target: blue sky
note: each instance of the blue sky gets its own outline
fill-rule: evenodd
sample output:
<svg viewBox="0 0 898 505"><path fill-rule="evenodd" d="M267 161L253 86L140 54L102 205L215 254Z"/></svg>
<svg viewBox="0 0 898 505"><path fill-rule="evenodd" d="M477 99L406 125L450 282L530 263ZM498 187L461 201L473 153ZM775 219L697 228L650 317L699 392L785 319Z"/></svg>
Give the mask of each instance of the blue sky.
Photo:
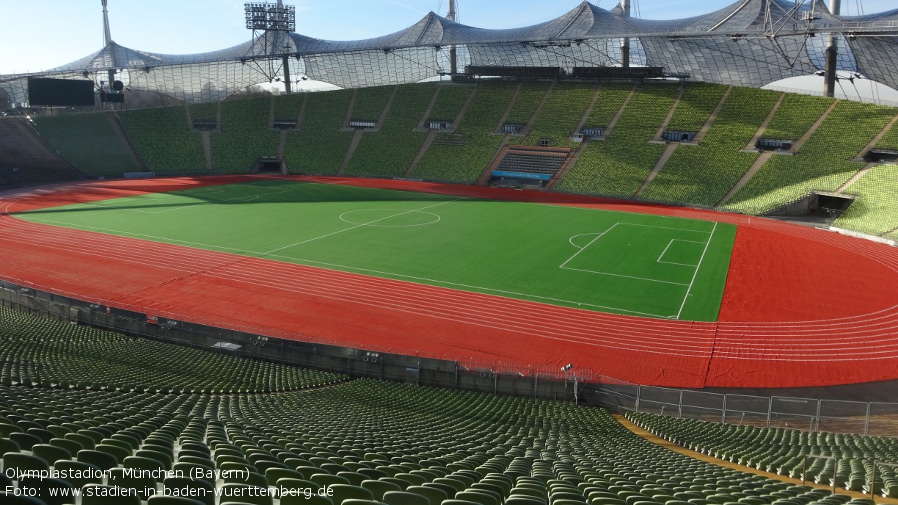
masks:
<svg viewBox="0 0 898 505"><path fill-rule="evenodd" d="M109 0L112 36L115 41L130 48L160 53L178 54L210 51L232 46L248 40L250 35L244 26L243 11L244 0ZM101 0L54 0L30 1L0 0L4 20L0 35L0 74L37 71L68 63L99 50L102 46ZM348 40L372 37L397 31L414 23L431 10L445 15L448 0L284 0L297 9L297 32L314 37L333 40ZM486 28L501 28L530 25L554 18L576 7L580 0L459 0L460 21L466 24ZM713 11L731 4L736 0L632 0L641 18L652 19L682 18ZM843 14L874 13L896 8L895 0L842 0ZM603 8L612 9L619 0L590 0Z"/></svg>

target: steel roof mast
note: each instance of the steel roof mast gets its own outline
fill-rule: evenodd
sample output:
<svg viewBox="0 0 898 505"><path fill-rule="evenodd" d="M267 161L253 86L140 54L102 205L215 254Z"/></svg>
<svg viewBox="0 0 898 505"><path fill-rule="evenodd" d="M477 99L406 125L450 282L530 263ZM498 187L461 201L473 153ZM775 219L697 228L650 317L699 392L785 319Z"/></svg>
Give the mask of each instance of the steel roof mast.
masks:
<svg viewBox="0 0 898 505"><path fill-rule="evenodd" d="M630 38L623 38L621 41L621 64L622 68L630 68ZM630 0L621 0L621 8L623 12L623 17L631 18L631 11Z"/></svg>
<svg viewBox="0 0 898 505"><path fill-rule="evenodd" d="M457 72L457 49L455 45L451 45L449 50L450 70L450 75L455 75ZM447 15L447 19L457 22L458 20L457 0L449 0L449 10Z"/></svg>
<svg viewBox="0 0 898 505"><path fill-rule="evenodd" d="M108 0L101 0L103 11L104 35L104 48L108 48L112 42L108 11ZM114 67L108 70L108 81L111 90L112 84L115 80L116 71ZM114 61L115 55L115 51L109 51L113 59L113 67L118 63Z"/></svg>
<svg viewBox="0 0 898 505"><path fill-rule="evenodd" d="M805 28L804 41L798 51L804 51L809 37L814 36L814 22L819 19L817 12L817 3L824 3L824 0L795 0L793 6L786 11L777 3L768 0L766 4L764 24L764 35L773 42L791 67L800 56L795 53L794 58L778 43L777 39L782 31L796 31L799 26ZM838 43L838 34L830 33L827 37L826 44L824 76L824 95L830 97L834 96L837 77ZM829 0L829 10L832 15L841 15L841 0Z"/></svg>
<svg viewBox="0 0 898 505"><path fill-rule="evenodd" d="M827 46L825 55L824 95L828 97L834 97L837 78L838 40L837 35L831 32L827 38ZM841 5L841 0L830 0L829 8L832 15L840 15Z"/></svg>

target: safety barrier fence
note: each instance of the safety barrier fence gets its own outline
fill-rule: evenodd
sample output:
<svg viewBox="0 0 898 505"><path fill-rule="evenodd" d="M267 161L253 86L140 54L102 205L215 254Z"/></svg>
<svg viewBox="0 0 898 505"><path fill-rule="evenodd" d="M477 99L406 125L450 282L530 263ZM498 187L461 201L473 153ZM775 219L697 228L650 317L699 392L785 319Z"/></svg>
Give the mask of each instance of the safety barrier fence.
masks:
<svg viewBox="0 0 898 505"><path fill-rule="evenodd" d="M790 428L813 432L848 433L876 436L894 436L898 431L898 403L884 402L869 402L778 396L757 396L741 394L728 394L691 390L635 385L618 384L613 386L601 384L596 386L602 391L606 403L614 404L623 410L741 425L764 427Z"/></svg>
<svg viewBox="0 0 898 505"><path fill-rule="evenodd" d="M146 338L256 359L261 359L344 373L352 377L368 377L431 386L517 396L569 401L608 408L614 411L633 411L743 425L792 428L801 430L893 436L898 430L898 403L849 401L778 396L756 396L639 385L569 365L560 368L446 355L432 355L400 349L371 347L366 349L347 347L343 344L299 334L222 324L173 313L148 313L138 307L105 305L103 301L80 299L61 292L50 292L10 280L0 280L0 304L54 319L108 329Z"/></svg>

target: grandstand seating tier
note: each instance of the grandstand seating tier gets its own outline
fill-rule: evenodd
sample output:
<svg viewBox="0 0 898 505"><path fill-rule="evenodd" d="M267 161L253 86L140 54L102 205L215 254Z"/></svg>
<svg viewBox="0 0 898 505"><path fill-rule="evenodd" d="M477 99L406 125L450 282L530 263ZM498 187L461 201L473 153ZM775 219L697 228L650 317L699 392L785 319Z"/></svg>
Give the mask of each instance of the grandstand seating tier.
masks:
<svg viewBox="0 0 898 505"><path fill-rule="evenodd" d="M681 419L644 413L630 413L627 417L642 428L675 444L721 459L781 475L851 490L870 492L898 498L898 479L895 475L895 466L898 462L898 439L822 432L806 432L795 429L757 427L748 425L735 425L691 419ZM875 488L870 488L874 459L877 463Z"/></svg>
<svg viewBox="0 0 898 505"><path fill-rule="evenodd" d="M717 119L699 146L684 146L678 149L641 196L645 199L669 202L685 202L713 207L728 192L750 167L758 155L754 153L740 151L751 139L777 100L778 94L769 91L746 88L732 90Z"/></svg>
<svg viewBox="0 0 898 505"><path fill-rule="evenodd" d="M254 167L260 158L265 157L277 158L279 137L277 133L270 131L271 96L249 98L228 100L221 103L220 114L221 118L220 131L211 133L212 153L212 165L215 170L222 173L247 173Z"/></svg>
<svg viewBox="0 0 898 505"><path fill-rule="evenodd" d="M149 170L161 174L176 174L202 170L207 168L200 133L190 132L185 107L164 107L147 109L127 110L119 113L123 124Z"/></svg>
<svg viewBox="0 0 898 505"><path fill-rule="evenodd" d="M858 197L845 212L839 218L834 221L833 226L857 231L873 235L881 235L898 228L898 215L895 211L895 206L898 201L898 165L880 165L871 169L868 173L848 188L846 192Z"/></svg>
<svg viewBox="0 0 898 505"><path fill-rule="evenodd" d="M679 90L678 86L667 84L648 84L637 89L607 141L590 143L584 150L578 161L557 187L561 190L576 193L588 193L627 198L632 197L643 183L661 156L665 146L647 143L654 135L668 113Z"/></svg>
<svg viewBox="0 0 898 505"><path fill-rule="evenodd" d="M576 147L575 163L555 187L560 191L630 198L643 186L661 158L664 146L650 142L664 121L681 89L671 84L613 84L558 83L487 80L474 85L424 83L376 88L232 99L221 102L118 112L126 135L122 135L111 112L35 117L37 131L67 160L91 177L116 177L145 168L158 174L247 173L262 158L282 158L291 173L334 175L345 165L345 175L416 178L473 184L502 149L501 118L509 110L508 122L534 125L526 138L513 137L509 143L535 144L548 137L552 145ZM740 181L758 157L754 152L740 152L752 139L780 94L763 90L733 87L699 146L679 146L640 193L642 199L680 204L715 206L739 183L739 190L725 202L725 210L762 215L807 196L812 191L836 191L864 166L854 161L895 116L896 109L787 93L762 134L764 138L803 141L794 156L772 156L758 171ZM720 100L726 87L688 82L666 128L698 132ZM872 173L855 185L862 199L838 221L838 226L881 235L891 233L886 201L870 185ZM8 162L0 167L0 187L64 180L81 175L51 157L46 163L13 172ZM583 147L568 142L567 135L575 130L593 99L597 98L584 125L607 128L620 112L619 120L603 142L593 139ZM354 134L341 130L347 117L369 121L384 121L382 131L363 133L357 148L348 156ZM413 131L427 118L459 122L454 133L432 133L432 144L425 144L426 134ZM893 125L875 145L883 149L895 148L898 128ZM297 130L271 131L272 119L298 123ZM210 133L191 131L190 119L216 125ZM818 128L812 127L831 106L835 106ZM386 106L395 91L396 100L384 117ZM457 117L470 97L470 106L462 117ZM633 100L620 109L631 91ZM424 115L431 101L433 105L429 118ZM544 100L540 114L533 113ZM19 145L0 148L15 151Z"/></svg>
<svg viewBox="0 0 898 505"><path fill-rule="evenodd" d="M727 88L726 86L701 83L691 83L684 88L684 92L666 129L681 131L698 131L703 127L713 111L717 107Z"/></svg>
<svg viewBox="0 0 898 505"><path fill-rule="evenodd" d="M880 132L894 115L894 109L862 103L842 101L836 104L833 110L795 156L774 156L761 169L726 205L727 209L749 214L762 214L807 196L814 190L835 191L862 168L864 164L853 161L875 135Z"/></svg>
<svg viewBox="0 0 898 505"><path fill-rule="evenodd" d="M511 84L503 82L486 82L478 86L470 106L462 119L456 132L454 145L433 144L409 176L418 178L465 183L473 183L489 164L499 147L503 137L493 134L514 93L514 88Z"/></svg>
<svg viewBox="0 0 898 505"><path fill-rule="evenodd" d="M293 173L336 174L341 166L352 137L351 133L339 131L346 116L352 94L352 90L342 90L338 91L310 93L307 98L303 119L299 130L288 132L284 152L284 159L289 169Z"/></svg>
<svg viewBox="0 0 898 505"><path fill-rule="evenodd" d="M97 177L122 177L124 173L141 171L142 167L137 162L131 149L117 125L111 112L97 114L70 114L54 116L36 116L33 120L39 132L65 159L87 175Z"/></svg>
<svg viewBox="0 0 898 505"><path fill-rule="evenodd" d="M425 133L413 131L421 121L423 112L435 93L437 87L432 83L402 86L397 90L395 98L379 131L375 132L366 132L343 174L388 177L402 176L408 169L424 142Z"/></svg>
<svg viewBox="0 0 898 505"><path fill-rule="evenodd" d="M830 496L828 491L793 485L696 460L670 451L630 432L603 410L559 402L423 387L361 379L320 388L308 388L338 379L334 374L282 367L291 377L304 377L299 390L275 392L225 391L218 393L178 390L182 377L191 376L191 382L213 380L215 375L195 364L221 356L123 337L98 330L47 321L5 308L0 310L5 377L14 380L0 382L0 426L23 441L32 426L45 426L92 446L67 459L47 461L14 444L4 444L3 473L29 469L68 471L60 486L118 485L149 498L151 505L183 488L207 504L208 493L247 493L247 486L271 490L269 477L290 490L333 484L333 498L343 501L405 492L445 500L450 496L490 503L610 503L621 504L686 502L690 493L710 499L692 504L741 502L752 497L771 504L782 498L804 505ZM25 373L43 378L62 377L71 360L102 365L78 371L83 382L98 383L119 375L132 375L162 387L155 391L136 391L109 387L71 388L23 382ZM261 363L235 358L222 368L223 361L212 365L216 373L231 372L237 382L256 383L272 376ZM160 475L160 469L180 472L185 477ZM390 503L418 503L401 495ZM86 473L90 468L108 469L106 473ZM137 354L133 346L147 346Z"/></svg>
<svg viewBox="0 0 898 505"><path fill-rule="evenodd" d="M526 144L535 145L544 139L548 139L551 146L570 147L571 143L569 139L576 129L592 99L596 92L596 88L592 85L584 84L560 84L555 86L525 140Z"/></svg>
<svg viewBox="0 0 898 505"><path fill-rule="evenodd" d="M457 118L464 104L475 90L474 87L466 85L441 85L439 89L439 94L428 119L453 121Z"/></svg>

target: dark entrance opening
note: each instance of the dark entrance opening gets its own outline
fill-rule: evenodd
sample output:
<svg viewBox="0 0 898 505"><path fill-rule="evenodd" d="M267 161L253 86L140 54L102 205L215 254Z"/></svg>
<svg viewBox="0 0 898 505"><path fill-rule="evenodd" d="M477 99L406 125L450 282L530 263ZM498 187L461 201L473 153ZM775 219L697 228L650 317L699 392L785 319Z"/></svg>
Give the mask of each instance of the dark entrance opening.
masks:
<svg viewBox="0 0 898 505"><path fill-rule="evenodd" d="M266 158L261 158L257 164L255 172L260 173L286 173L286 166L282 159L278 158L268 157Z"/></svg>

